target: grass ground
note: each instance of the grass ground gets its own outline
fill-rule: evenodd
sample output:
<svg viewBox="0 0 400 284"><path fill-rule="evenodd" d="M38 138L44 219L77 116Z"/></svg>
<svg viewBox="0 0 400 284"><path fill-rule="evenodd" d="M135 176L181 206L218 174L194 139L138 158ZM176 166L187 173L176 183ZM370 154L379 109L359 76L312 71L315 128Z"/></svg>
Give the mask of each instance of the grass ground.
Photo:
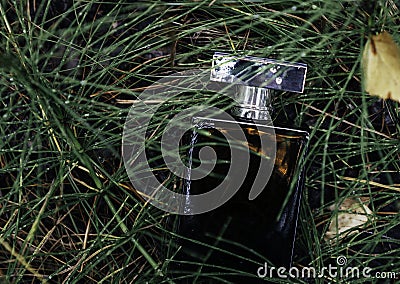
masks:
<svg viewBox="0 0 400 284"><path fill-rule="evenodd" d="M371 97L362 90L360 65L361 52L369 34L387 29L400 44L399 4L393 0L371 2L350 0L330 1L309 0L303 1L157 1L26 1L2 0L0 7L0 283L30 283L43 282L66 283L167 283L165 264L169 261L159 257L160 241L165 232L163 226L165 214L145 204L139 199L127 177L121 157L121 138L123 125L130 106L147 85L173 72L198 68L209 68L212 55L215 51L236 52L308 63L308 74L305 94L295 96L286 94L274 100L274 106L279 116L310 128L311 138L305 163L306 177L294 263L296 267L323 267L335 262L338 256L346 256L348 265L373 268L373 272L397 272L397 279L344 279L336 276L317 279L291 279L292 283L392 283L400 281L400 220L399 103ZM363 202L371 211L365 224L352 230L353 234L340 233L330 242L325 240L327 232L336 231L330 224L337 219L339 203L350 198L355 202Z"/></svg>

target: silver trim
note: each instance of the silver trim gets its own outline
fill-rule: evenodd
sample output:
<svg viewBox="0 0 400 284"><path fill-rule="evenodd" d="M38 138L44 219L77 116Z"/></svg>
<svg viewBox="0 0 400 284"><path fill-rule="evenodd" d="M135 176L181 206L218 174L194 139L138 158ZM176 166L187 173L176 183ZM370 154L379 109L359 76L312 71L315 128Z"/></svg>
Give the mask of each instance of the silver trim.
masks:
<svg viewBox="0 0 400 284"><path fill-rule="evenodd" d="M276 129L283 130L287 130L300 133L304 133L308 135L309 137L309 133L305 130L298 129L285 127L275 126L274 126L271 121L271 124L264 124L241 121L240 120L240 124L248 125L254 127L263 127ZM210 122L212 121L224 123L228 123L235 124L239 122L235 121L225 120L222 119L206 117L199 116L195 116L192 120L193 121L193 125L197 125L201 121L205 121ZM215 125L216 124L208 123L203 124L208 127L209 126L214 127Z"/></svg>

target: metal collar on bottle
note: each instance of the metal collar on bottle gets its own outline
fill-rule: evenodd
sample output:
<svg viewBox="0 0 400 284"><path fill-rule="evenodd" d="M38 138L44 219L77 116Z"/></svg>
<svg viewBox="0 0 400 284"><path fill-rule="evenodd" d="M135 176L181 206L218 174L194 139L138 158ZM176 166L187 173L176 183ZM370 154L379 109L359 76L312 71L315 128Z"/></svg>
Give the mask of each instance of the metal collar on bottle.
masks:
<svg viewBox="0 0 400 284"><path fill-rule="evenodd" d="M271 90L263 88L260 88L243 85L237 85L237 91L235 100L237 104L232 110L232 114L236 116L248 119L259 120L269 120L273 109L271 105Z"/></svg>

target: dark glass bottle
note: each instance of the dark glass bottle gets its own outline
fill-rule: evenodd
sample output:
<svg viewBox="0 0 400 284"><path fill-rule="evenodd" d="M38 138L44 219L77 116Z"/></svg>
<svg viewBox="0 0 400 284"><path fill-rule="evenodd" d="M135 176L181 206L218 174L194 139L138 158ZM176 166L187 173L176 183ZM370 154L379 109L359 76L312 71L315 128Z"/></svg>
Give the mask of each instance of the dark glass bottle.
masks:
<svg viewBox="0 0 400 284"><path fill-rule="evenodd" d="M234 196L218 208L202 214L176 216L175 231L179 236L176 240L178 252L174 255L171 268L178 275L189 271L193 272L193 278L183 278L179 283L218 283L229 280L233 283L257 283L257 270L267 262L276 267L290 267L291 263L303 182L303 170L299 168L308 140L308 134L305 130L270 123L269 115L271 111L270 101L272 92L266 87L299 92L303 90L305 75L305 66L301 64L287 66L276 63L268 69L274 71L282 67L279 79L270 76L272 71L259 71L260 66L265 66L272 63L259 60L266 60L249 57L238 59L230 57L229 76L240 76L241 84L238 88L236 101L240 102L232 111L235 121L212 117L194 117L194 127L184 144L189 145L187 157L190 177L190 169L196 168L201 164L200 151L204 146L212 147L217 156L216 164L210 173L203 178L195 180L187 179L183 184L183 193L189 196L211 191L229 177L230 162L232 158L227 137L239 137L233 132L240 131L244 132L245 141L238 141L239 149L250 157L249 169L241 186ZM265 178L269 179L265 187L255 199L249 201L249 195L254 182L261 170L260 166L263 159L269 159L274 156L273 166L271 175L265 173ZM224 82L227 72L226 67L222 77L214 67L211 80ZM256 77L249 72L263 75L263 80L250 81ZM226 54L218 53L214 57L214 62ZM291 74L295 74L294 78L287 78ZM202 272L200 278L195 272ZM293 68L297 68L297 73L293 73ZM230 190L229 181L226 190ZM260 84L267 82L260 89ZM254 71L254 63L258 65Z"/></svg>

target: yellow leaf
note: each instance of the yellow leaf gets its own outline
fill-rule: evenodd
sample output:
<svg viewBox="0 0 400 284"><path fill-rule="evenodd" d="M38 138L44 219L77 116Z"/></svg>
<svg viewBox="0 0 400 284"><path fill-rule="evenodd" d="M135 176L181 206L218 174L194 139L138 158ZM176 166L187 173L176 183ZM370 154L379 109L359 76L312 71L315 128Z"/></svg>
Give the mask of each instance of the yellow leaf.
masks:
<svg viewBox="0 0 400 284"><path fill-rule="evenodd" d="M362 58L363 77L363 81L365 89L370 95L378 96L384 99L391 99L396 101L400 101L400 48L394 41L392 37L388 32L385 31L377 35L370 37L365 46Z"/></svg>

